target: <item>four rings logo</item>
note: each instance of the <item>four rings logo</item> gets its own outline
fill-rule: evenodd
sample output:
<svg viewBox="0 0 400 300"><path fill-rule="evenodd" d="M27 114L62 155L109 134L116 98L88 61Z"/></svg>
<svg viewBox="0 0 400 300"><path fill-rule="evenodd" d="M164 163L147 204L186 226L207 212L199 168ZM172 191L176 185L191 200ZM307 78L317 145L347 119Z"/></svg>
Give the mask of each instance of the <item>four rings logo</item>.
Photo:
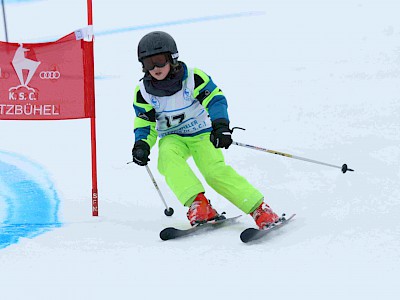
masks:
<svg viewBox="0 0 400 300"><path fill-rule="evenodd" d="M39 77L42 79L59 79L61 75L59 71L42 71L39 73Z"/></svg>

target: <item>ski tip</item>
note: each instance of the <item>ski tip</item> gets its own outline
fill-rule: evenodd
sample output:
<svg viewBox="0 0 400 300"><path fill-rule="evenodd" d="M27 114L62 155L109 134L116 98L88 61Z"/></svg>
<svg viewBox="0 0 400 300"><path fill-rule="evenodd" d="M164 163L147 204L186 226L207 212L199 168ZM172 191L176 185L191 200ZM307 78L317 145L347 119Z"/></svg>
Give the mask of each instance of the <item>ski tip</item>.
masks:
<svg viewBox="0 0 400 300"><path fill-rule="evenodd" d="M169 227L164 229L160 232L160 236L161 240L165 241L171 239L175 237L174 233L178 230L177 229L172 227Z"/></svg>
<svg viewBox="0 0 400 300"><path fill-rule="evenodd" d="M248 243L258 231L258 229L252 228L246 228L240 235L240 240L244 243Z"/></svg>

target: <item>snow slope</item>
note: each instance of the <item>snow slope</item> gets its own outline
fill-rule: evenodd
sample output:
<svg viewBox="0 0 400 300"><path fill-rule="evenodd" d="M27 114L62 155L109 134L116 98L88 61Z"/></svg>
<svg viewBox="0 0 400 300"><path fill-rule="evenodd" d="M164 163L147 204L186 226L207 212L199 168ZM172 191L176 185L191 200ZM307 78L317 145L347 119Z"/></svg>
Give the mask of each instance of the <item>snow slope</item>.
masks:
<svg viewBox="0 0 400 300"><path fill-rule="evenodd" d="M0 222L4 223L10 214L6 191L6 169L13 173L16 156L42 170L36 179L42 189L54 190L58 204L50 207L59 212L49 223L55 225L38 235L23 237L0 250L0 284L2 299L205 299L209 298L252 299L256 297L290 299L397 299L400 295L397 279L400 274L400 226L397 219L400 214L400 103L400 35L399 2L386 0L317 1L313 0L250 1L207 0L197 3L172 0L147 2L94 1L96 97L100 217L91 218L90 135L89 120L42 122L0 121L0 187ZM186 211L174 197L156 170L157 148L152 151L150 166L167 201L176 211L170 219L163 214L164 208L144 168L127 164L133 142L133 90L142 73L136 58L136 47L140 37L152 30L166 30L176 38L182 61L205 70L228 96L231 125L245 127L247 131L235 131L234 137L237 141L339 165L346 163L356 172L343 174L339 170L234 146L224 152L228 162L264 193L267 201L277 212L298 213L295 220L260 243L245 245L239 241L239 233L254 222L246 215L235 225L199 236L163 243L158 237L159 231L166 226L187 226ZM41 41L59 37L86 25L86 1L37 1L6 1L10 41ZM217 209L236 216L240 211L207 187L207 194Z"/></svg>

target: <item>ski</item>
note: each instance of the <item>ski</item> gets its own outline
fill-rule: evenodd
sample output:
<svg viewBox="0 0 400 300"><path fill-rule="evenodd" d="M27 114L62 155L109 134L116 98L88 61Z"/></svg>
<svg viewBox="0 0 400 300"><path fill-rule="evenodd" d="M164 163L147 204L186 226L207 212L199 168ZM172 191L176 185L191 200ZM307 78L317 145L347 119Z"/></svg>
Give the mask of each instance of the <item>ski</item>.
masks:
<svg viewBox="0 0 400 300"><path fill-rule="evenodd" d="M204 223L199 224L187 229L178 229L173 227L169 227L164 229L160 232L160 238L164 241L191 235L197 232L202 232L208 229L214 229L221 228L221 226L233 223L238 219L241 215L233 217L227 218L221 214L221 218Z"/></svg>
<svg viewBox="0 0 400 300"><path fill-rule="evenodd" d="M296 214L292 214L289 218L285 218L284 214L279 220L279 221L273 224L265 229L248 228L243 231L240 236L240 238L243 243L247 243L261 238L268 234L270 232L281 227L287 223L292 219L293 219Z"/></svg>

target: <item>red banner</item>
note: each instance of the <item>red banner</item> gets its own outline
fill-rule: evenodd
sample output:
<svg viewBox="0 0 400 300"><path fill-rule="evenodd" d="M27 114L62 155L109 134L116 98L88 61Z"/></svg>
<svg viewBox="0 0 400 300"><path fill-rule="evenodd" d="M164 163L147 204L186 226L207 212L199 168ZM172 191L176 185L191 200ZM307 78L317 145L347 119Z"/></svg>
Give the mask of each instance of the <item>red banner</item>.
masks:
<svg viewBox="0 0 400 300"><path fill-rule="evenodd" d="M93 41L84 41L77 31L68 35L54 42L46 43L24 44L0 42L0 120L59 120L68 119L91 118L95 116L94 106Z"/></svg>

